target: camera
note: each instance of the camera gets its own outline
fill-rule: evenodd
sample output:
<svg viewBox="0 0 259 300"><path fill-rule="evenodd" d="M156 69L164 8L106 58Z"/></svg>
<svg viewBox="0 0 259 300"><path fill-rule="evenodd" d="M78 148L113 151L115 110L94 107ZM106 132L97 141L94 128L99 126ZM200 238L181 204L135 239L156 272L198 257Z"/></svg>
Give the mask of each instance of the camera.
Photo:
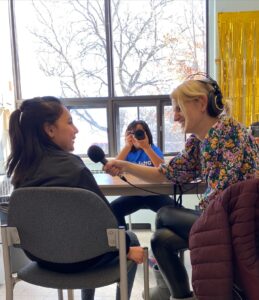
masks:
<svg viewBox="0 0 259 300"><path fill-rule="evenodd" d="M145 139L145 132L143 130L139 129L140 130L136 130L134 133L134 137L138 140L142 140Z"/></svg>

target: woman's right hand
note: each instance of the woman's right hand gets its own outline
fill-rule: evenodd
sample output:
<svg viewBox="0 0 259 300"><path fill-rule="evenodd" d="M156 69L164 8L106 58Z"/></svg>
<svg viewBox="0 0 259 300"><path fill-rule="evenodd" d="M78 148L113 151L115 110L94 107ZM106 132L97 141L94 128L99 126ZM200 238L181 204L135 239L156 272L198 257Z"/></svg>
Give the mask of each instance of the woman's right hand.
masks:
<svg viewBox="0 0 259 300"><path fill-rule="evenodd" d="M124 163L126 163L125 161L117 160L112 159L114 160L109 160L103 167L103 169L104 171L112 176L118 176L123 173L124 169L123 167Z"/></svg>
<svg viewBox="0 0 259 300"><path fill-rule="evenodd" d="M133 134L130 132L126 132L125 137L125 147L126 147L130 149L132 148L133 144Z"/></svg>
<svg viewBox="0 0 259 300"><path fill-rule="evenodd" d="M139 246L133 246L135 247L131 247L130 246L129 251L127 255L127 258L133 261L138 264L139 264L143 263L144 257L144 251L143 247Z"/></svg>

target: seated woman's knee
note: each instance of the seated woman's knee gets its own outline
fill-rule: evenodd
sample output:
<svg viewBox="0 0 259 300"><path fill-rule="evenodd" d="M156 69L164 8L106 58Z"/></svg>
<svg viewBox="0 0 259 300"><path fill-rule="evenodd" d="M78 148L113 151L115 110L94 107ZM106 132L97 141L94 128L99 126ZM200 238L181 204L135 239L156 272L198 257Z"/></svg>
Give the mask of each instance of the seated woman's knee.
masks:
<svg viewBox="0 0 259 300"><path fill-rule="evenodd" d="M171 230L164 228L163 229L159 229L155 231L151 238L151 245L153 252L156 248L157 249L161 250L161 245L162 247L170 240L174 234Z"/></svg>
<svg viewBox="0 0 259 300"><path fill-rule="evenodd" d="M159 229L155 232L151 238L151 247L154 254L158 252L177 251L188 248L188 242L176 234L171 230L170 229L162 228L164 229Z"/></svg>
<svg viewBox="0 0 259 300"><path fill-rule="evenodd" d="M158 213L157 211L156 222L156 229L168 227L171 228L175 222L175 214L176 216L180 208L176 208L175 206L166 206L159 209Z"/></svg>

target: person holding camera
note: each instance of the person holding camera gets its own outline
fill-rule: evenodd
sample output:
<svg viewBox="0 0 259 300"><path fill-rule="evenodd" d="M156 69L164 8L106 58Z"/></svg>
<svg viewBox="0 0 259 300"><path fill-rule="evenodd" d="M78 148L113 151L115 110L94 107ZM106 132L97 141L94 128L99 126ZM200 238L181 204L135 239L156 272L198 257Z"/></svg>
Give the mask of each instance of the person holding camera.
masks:
<svg viewBox="0 0 259 300"><path fill-rule="evenodd" d="M153 138L149 127L145 121L141 120L134 120L127 127L125 135L125 144L121 152L117 155L116 159L130 162L141 165L152 167L158 167L162 163L164 163L163 154L161 150L153 143ZM111 202L112 208L121 226L126 226L125 216L135 212L140 209L150 209L156 213L162 206L171 205L173 204L173 199L166 195L153 195L141 196L135 195L137 196L122 196Z"/></svg>

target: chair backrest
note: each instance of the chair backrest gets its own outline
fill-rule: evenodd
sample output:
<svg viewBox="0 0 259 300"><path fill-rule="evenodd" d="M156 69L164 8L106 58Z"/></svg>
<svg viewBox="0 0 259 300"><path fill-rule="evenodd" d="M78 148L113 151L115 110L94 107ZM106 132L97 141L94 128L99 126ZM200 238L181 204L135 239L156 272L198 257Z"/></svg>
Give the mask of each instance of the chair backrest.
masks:
<svg viewBox="0 0 259 300"><path fill-rule="evenodd" d="M8 216L8 226L16 227L19 234L22 248L41 260L58 263L71 263L84 261L108 252L116 251L116 248L109 248L108 242L106 229L110 228L118 228L117 221L111 210L105 202L97 195L93 192L78 188L54 187L31 187L17 189L11 194Z"/></svg>

